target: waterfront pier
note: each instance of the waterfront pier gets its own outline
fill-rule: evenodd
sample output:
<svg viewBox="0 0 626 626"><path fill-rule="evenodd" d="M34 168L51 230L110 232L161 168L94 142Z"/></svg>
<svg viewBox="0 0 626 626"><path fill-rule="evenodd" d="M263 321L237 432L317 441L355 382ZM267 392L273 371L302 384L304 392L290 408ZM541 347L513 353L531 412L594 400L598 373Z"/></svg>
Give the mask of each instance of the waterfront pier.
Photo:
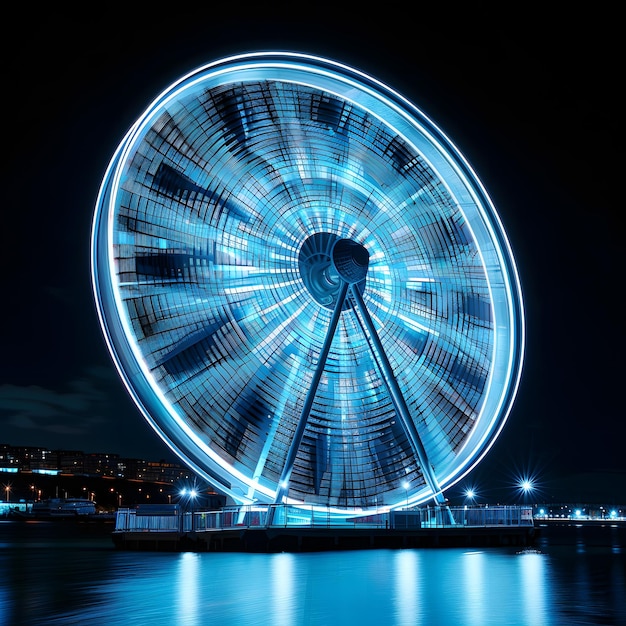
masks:
<svg viewBox="0 0 626 626"><path fill-rule="evenodd" d="M117 514L116 525L112 537L116 548L133 550L219 552L295 552L379 548L514 546L532 546L538 536L530 506L458 507L428 507L338 518L325 511L287 505L227 507L218 511L186 511L175 505L168 507L120 509Z"/></svg>

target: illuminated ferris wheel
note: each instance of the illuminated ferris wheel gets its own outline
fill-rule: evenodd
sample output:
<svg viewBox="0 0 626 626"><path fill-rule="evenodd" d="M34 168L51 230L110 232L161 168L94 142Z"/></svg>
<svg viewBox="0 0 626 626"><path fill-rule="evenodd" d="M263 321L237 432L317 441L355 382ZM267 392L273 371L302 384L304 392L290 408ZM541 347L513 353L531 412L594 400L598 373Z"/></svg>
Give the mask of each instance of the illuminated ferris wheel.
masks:
<svg viewBox="0 0 626 626"><path fill-rule="evenodd" d="M439 128L409 101L376 79L334 61L295 53L254 53L222 59L191 72L166 89L148 107L120 143L104 177L93 221L92 248L93 289L105 337L120 375L145 418L168 445L194 471L239 503L304 503L337 512L444 500L442 491L461 479L486 453L506 421L519 385L524 351L523 304L517 271L506 235L489 196L465 159Z"/></svg>

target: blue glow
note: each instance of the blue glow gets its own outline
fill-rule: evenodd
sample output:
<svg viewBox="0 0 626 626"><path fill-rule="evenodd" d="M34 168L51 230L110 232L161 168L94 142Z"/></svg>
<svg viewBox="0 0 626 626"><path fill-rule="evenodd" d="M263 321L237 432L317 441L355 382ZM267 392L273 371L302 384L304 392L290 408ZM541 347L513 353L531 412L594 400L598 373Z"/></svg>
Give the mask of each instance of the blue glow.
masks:
<svg viewBox="0 0 626 626"><path fill-rule="evenodd" d="M190 552L185 552L174 562L175 566L173 573L172 580L178 593L175 594L176 620L181 624L190 624L197 623L203 619L202 604L203 594L201 570L200 555Z"/></svg>
<svg viewBox="0 0 626 626"><path fill-rule="evenodd" d="M478 551L465 552L461 562L463 567L462 572L459 577L460 581L466 581L462 588L464 605L463 610L463 615L469 623L477 626L488 623L487 617L490 613L489 604L489 592L490 587L489 582L488 560L484 552Z"/></svg>
<svg viewBox="0 0 626 626"><path fill-rule="evenodd" d="M421 551L415 550L401 550L390 555L392 560L389 574L395 582L394 587L395 592L392 597L394 611L389 615L395 615L397 624L419 624L416 618L421 612L424 592L423 585L424 581L427 577L422 573L423 567Z"/></svg>
<svg viewBox="0 0 626 626"><path fill-rule="evenodd" d="M411 504L433 498L432 477L424 474L415 447L422 444L427 467L436 468L436 485L446 489L466 475L487 452L505 423L518 388L524 353L524 320L521 290L510 246L492 202L472 168L442 131L412 103L374 78L330 60L290 53L258 53L219 60L185 75L152 102L122 140L104 176L96 208L92 234L92 280L99 317L116 366L133 399L156 432L199 475L241 503L274 501L295 431L302 418L307 422L289 478L287 500L343 510L407 504L399 477L406 477L412 487ZM337 291L330 250L337 239L352 241L370 254L361 296L409 412L410 425L398 417L393 398L359 311L347 305L342 311L311 410L303 417L302 410L329 326Z"/></svg>
<svg viewBox="0 0 626 626"><path fill-rule="evenodd" d="M181 503L185 504L188 503L192 503L200 496L198 489L195 487L183 487L179 492L179 496Z"/></svg>
<svg viewBox="0 0 626 626"><path fill-rule="evenodd" d="M298 605L298 601L296 579L296 558L293 554L287 553L281 553L270 561L271 568L268 574L270 578L271 592L269 607L272 615L271 622L277 626L292 626L294 622L294 610Z"/></svg>
<svg viewBox="0 0 626 626"><path fill-rule="evenodd" d="M520 554L518 559L519 567L519 588L522 595L522 603L525 609L524 617L527 624L545 624L550 623L550 604L546 589L550 588L547 580L548 562L546 555L534 553Z"/></svg>

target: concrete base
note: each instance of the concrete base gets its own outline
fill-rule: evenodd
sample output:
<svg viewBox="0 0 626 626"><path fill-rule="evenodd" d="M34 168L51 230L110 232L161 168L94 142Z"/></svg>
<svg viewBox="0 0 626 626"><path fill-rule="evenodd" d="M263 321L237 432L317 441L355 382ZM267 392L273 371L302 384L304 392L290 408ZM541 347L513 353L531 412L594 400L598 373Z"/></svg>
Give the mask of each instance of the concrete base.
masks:
<svg viewBox="0 0 626 626"><path fill-rule="evenodd" d="M174 532L117 531L111 535L116 548L128 550L216 552L258 552L262 553L330 551L338 550L455 547L518 546L532 546L540 535L537 527L516 527L430 528L414 530L347 528L249 528L178 533Z"/></svg>

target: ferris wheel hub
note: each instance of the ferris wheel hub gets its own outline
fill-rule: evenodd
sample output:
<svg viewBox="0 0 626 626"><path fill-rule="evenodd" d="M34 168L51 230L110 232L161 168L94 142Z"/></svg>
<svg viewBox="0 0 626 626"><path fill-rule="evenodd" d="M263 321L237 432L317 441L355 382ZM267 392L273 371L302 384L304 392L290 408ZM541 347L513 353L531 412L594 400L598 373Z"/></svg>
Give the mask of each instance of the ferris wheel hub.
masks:
<svg viewBox="0 0 626 626"><path fill-rule="evenodd" d="M352 285L365 280L369 264L369 253L365 247L349 239L339 239L333 247L332 256L333 265L341 278L347 283Z"/></svg>

